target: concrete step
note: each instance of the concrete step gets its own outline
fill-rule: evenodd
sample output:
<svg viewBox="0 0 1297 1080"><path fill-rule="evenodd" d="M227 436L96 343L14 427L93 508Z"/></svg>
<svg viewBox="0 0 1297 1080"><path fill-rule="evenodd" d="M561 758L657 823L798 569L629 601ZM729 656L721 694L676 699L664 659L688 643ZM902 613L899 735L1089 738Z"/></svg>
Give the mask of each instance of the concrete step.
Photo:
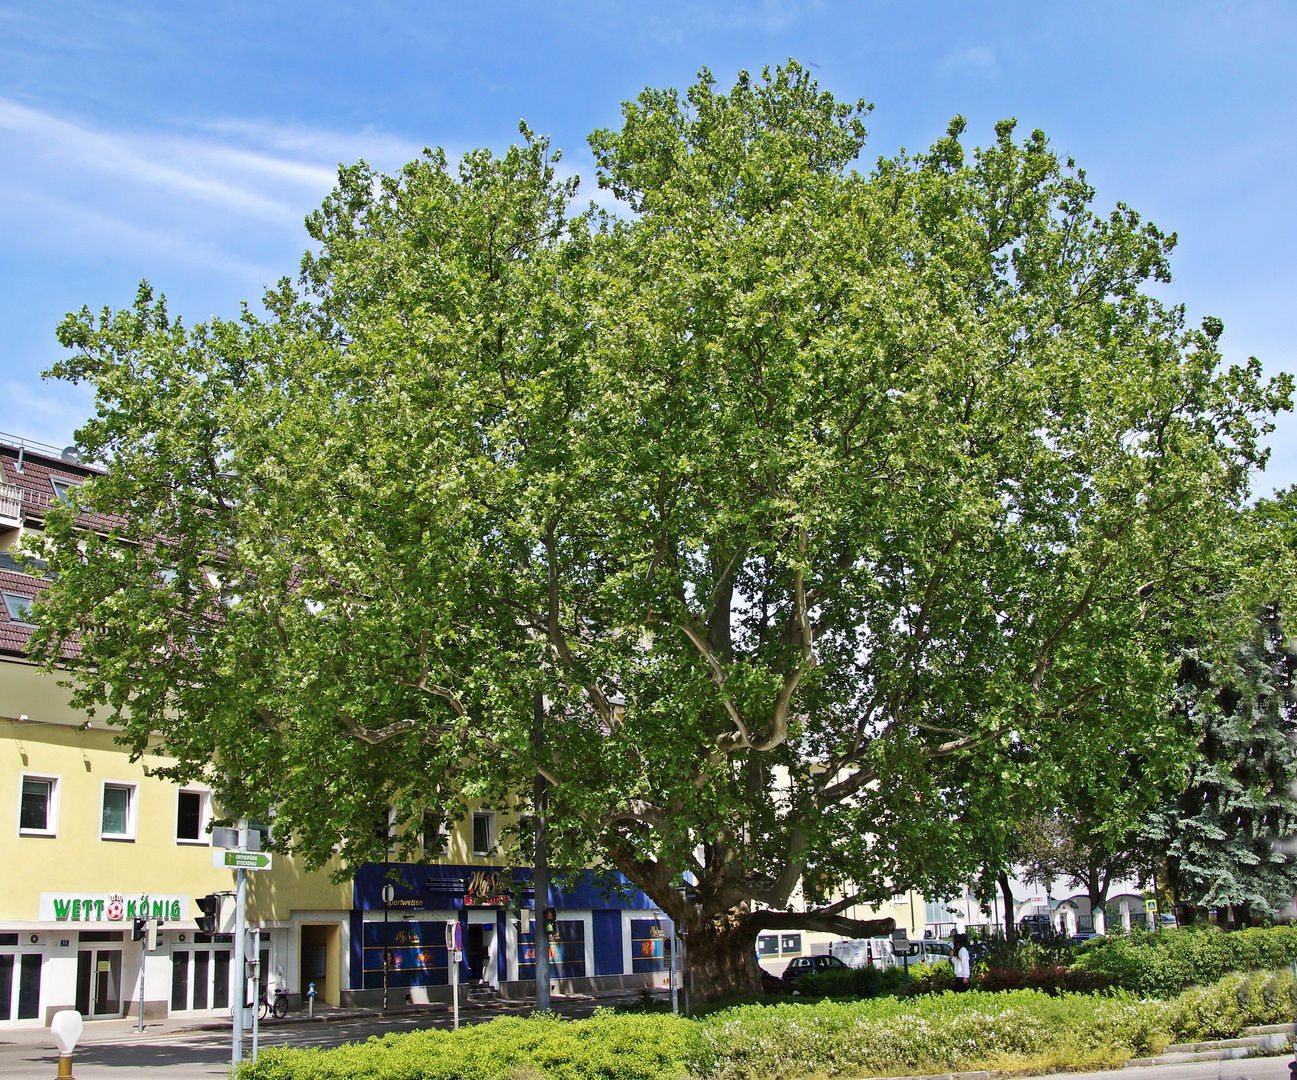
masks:
<svg viewBox="0 0 1297 1080"><path fill-rule="evenodd" d="M1192 1044L1172 1044L1160 1055L1155 1057L1131 1059L1125 1063L1126 1067L1136 1067L1179 1064L1188 1062L1213 1061L1272 1055L1287 1052L1292 1042L1284 1024L1284 1030L1236 1039L1219 1040Z"/></svg>
<svg viewBox="0 0 1297 1080"><path fill-rule="evenodd" d="M1233 1039L1213 1040L1195 1043L1173 1044L1166 1047L1162 1053L1192 1053L1240 1047L1251 1047L1264 1045L1269 1036L1265 1035L1252 1035Z"/></svg>

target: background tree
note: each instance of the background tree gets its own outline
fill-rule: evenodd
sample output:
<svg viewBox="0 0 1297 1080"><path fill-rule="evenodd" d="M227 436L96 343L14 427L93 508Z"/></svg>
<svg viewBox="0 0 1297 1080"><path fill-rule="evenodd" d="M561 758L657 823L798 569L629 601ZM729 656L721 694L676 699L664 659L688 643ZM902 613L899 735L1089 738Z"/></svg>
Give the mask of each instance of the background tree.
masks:
<svg viewBox="0 0 1297 1080"><path fill-rule="evenodd" d="M573 188L556 182L544 142L466 158L456 176L436 153L385 179L357 166L313 217L301 291L284 284L266 299L271 316L184 330L145 292L133 311L70 317L60 333L75 351L54 373L95 383L99 412L78 440L114 471L82 492L80 502L118 515L112 534L82 543L69 514L52 516L45 551L59 577L40 613L44 655L77 636L79 701L110 705L141 752L152 733L178 758L177 777L206 773L231 811L278 812L281 838L318 866L339 842L347 865L373 856L372 807L393 805L400 830L427 802L518 798L533 768L549 778L559 861L610 863L643 888L688 932L691 962L709 996L756 989L755 935L762 929L879 930L842 912L910 885L937 895L982 864L988 820L1016 819L1025 785L1047 803L1077 772L1101 773L1110 748L1140 740L1153 778L1173 768L1181 745L1164 702L1167 624L1204 620L1195 604L1234 527L1270 412L1288 405L1289 380L1263 384L1257 363L1222 370L1213 326L1199 332L1142 288L1166 277L1171 240L1125 207L1097 217L1084 175L1056 157L1038 131L1019 144L1006 121L988 149L965 155L960 119L929 153L881 160L867 176L851 169L864 144L864 106L838 103L792 63L719 94L706 72L687 94L649 90L624 107L622 128L591 137L601 182L632 208L626 220L567 215ZM532 752L531 702L546 696L546 751ZM697 907L676 890L686 873L697 881ZM809 910L789 904L802 881Z"/></svg>
<svg viewBox="0 0 1297 1080"><path fill-rule="evenodd" d="M1235 926L1246 926L1251 915L1274 917L1291 906L1297 890L1297 855L1290 842L1297 825L1297 712L1293 690L1297 655L1285 635L1280 608L1273 604L1258 615L1254 639L1238 649L1231 664L1207 662L1197 650L1185 650L1181 670L1184 732L1197 740L1197 753L1190 763L1187 787L1170 794L1151 817L1145 836L1163 852L1169 887L1182 914L1192 917L1194 908L1219 908Z"/></svg>

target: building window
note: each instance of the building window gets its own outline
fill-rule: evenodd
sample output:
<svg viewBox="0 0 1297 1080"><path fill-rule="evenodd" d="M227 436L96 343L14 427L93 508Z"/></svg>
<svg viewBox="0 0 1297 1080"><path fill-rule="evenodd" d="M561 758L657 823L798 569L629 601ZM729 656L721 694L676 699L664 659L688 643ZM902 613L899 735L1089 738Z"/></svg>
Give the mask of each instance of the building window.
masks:
<svg viewBox="0 0 1297 1080"><path fill-rule="evenodd" d="M423 854L425 858L436 858L445 854L446 844L446 837L443 818L437 811L426 809L423 814L421 835Z"/></svg>
<svg viewBox="0 0 1297 1080"><path fill-rule="evenodd" d="M392 837L391 821L392 815L390 807L384 807L376 813L374 821L374 832L375 848L377 852L381 852L381 857L385 860L391 855Z"/></svg>
<svg viewBox="0 0 1297 1080"><path fill-rule="evenodd" d="M5 607L10 621L30 625L35 625L30 612L34 598L13 593L6 592L2 594Z"/></svg>
<svg viewBox="0 0 1297 1080"><path fill-rule="evenodd" d="M795 934L785 934L781 935L781 947L784 955L796 955L802 953L802 936L799 932Z"/></svg>
<svg viewBox="0 0 1297 1080"><path fill-rule="evenodd" d="M182 790L177 795L176 842L207 845L209 841L206 831L207 820L209 816L208 807L209 793L201 790Z"/></svg>
<svg viewBox="0 0 1297 1080"><path fill-rule="evenodd" d="M779 936L774 934L759 936L757 940L757 952L759 956L779 956Z"/></svg>
<svg viewBox="0 0 1297 1080"><path fill-rule="evenodd" d="M135 840L135 785L106 782L102 790L101 817L101 839L124 840Z"/></svg>
<svg viewBox="0 0 1297 1080"><path fill-rule="evenodd" d="M492 812L474 812L472 826L473 854L479 856L488 856L495 854L496 840L496 815Z"/></svg>
<svg viewBox="0 0 1297 1080"><path fill-rule="evenodd" d="M56 777L43 777L23 776L21 785L19 827L19 834L55 836L57 829L57 795L58 783Z"/></svg>
<svg viewBox="0 0 1297 1080"><path fill-rule="evenodd" d="M51 476L50 479L51 486L55 496L59 501L66 502L68 493L73 488L79 486L79 484L63 479Z"/></svg>

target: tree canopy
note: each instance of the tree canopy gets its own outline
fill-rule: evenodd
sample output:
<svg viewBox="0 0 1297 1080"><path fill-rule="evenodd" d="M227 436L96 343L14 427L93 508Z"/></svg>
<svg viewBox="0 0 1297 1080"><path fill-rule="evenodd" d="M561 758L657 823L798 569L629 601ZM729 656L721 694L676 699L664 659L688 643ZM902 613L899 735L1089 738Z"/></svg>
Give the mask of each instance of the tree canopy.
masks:
<svg viewBox="0 0 1297 1080"><path fill-rule="evenodd" d="M1168 633L1204 617L1204 583L1246 567L1223 568L1272 412L1289 406L1291 380L1221 363L1218 321L1195 328L1147 288L1168 278L1173 239L1123 205L1099 215L1084 173L1005 120L985 149L965 151L962 118L926 153L888 157L860 171L867 107L836 101L794 63L719 91L706 71L686 93L647 90L591 141L600 182L629 208L623 216L578 210L545 140L528 132L503 156L474 151L455 168L432 150L391 177L356 164L307 224L316 247L255 315L185 327L146 286L131 309L68 316L54 375L93 384L98 413L77 435L85 454L112 467L73 498L117 515L111 535L84 536L70 510L51 517L44 552L58 578L39 610L38 646L50 662L76 637L78 702L110 709L140 751L156 736L184 777L205 775L231 811L277 814L280 838L317 866L338 850L348 866L374 856L373 808L394 806L400 831L430 805L523 799L534 769L549 778L556 857L572 866L595 860L625 872L690 932L691 955L718 993L756 980L752 937L762 928L864 929L842 912L908 884L935 892L972 873L1003 828L1081 774L1118 777L1113 748L1136 747L1154 777L1177 766L1184 747L1166 706ZM539 754L531 741L533 695L545 695L547 742ZM673 889L687 872L699 883L696 910Z"/></svg>

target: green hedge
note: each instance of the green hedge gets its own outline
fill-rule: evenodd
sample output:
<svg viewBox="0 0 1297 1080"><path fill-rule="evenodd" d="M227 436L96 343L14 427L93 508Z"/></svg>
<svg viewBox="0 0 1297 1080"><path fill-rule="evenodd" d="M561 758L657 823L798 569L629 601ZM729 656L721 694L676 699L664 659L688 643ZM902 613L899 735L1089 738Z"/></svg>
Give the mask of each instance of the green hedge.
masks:
<svg viewBox="0 0 1297 1080"><path fill-rule="evenodd" d="M258 1062L241 1065L237 1080L543 1080L676 1080L684 1074L691 1043L697 1039L697 1025L670 1014L621 1014L600 1010L590 1019L569 1022L555 1017L533 1018L504 1017L457 1031L430 1030L386 1036L325 1051L276 1048L261 1051Z"/></svg>
<svg viewBox="0 0 1297 1080"><path fill-rule="evenodd" d="M278 1049L263 1050L259 1062L240 1065L238 1080L684 1080L789 1080L814 1074L891 1075L987 1068L1040 1069L1116 1066L1127 1058L1157 1053L1170 1042L1235 1036L1248 1025L1286 1021L1294 1012L1293 978L1289 971L1228 976L1209 987L1191 990L1170 1001L1137 999L1133 994L1052 996L1039 991L944 993L922 997L739 1006L693 1021L666 1014L598 1012L588 1020L502 1018L456 1032L435 1030L388 1036L327 1051Z"/></svg>
<svg viewBox="0 0 1297 1080"><path fill-rule="evenodd" d="M1192 986L1208 985L1229 972L1277 969L1297 961L1297 927L1283 926L1226 933L1212 927L1143 931L1099 941L1080 952L1072 968L1104 978L1113 985L1146 996L1169 998Z"/></svg>

